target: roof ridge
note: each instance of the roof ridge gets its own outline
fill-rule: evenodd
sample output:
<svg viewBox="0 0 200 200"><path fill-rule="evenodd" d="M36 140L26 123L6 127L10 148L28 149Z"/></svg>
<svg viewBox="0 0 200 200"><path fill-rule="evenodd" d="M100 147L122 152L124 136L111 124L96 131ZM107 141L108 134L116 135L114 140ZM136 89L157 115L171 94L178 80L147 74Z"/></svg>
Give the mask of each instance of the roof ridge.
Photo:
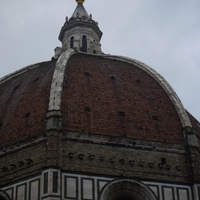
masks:
<svg viewBox="0 0 200 200"><path fill-rule="evenodd" d="M18 75L30 70L35 68L39 66L40 66L41 63L49 62L51 61L42 61L44 62L40 62L33 64L29 65L18 70L16 70L16 71L4 76L5 77L0 78L0 84L1 84L16 76L18 76Z"/></svg>

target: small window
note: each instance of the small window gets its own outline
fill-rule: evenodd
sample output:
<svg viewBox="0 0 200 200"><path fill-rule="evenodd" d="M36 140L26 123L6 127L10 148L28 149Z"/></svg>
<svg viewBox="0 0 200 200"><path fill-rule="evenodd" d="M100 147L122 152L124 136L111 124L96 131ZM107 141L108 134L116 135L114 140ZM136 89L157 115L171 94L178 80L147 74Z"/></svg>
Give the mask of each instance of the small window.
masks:
<svg viewBox="0 0 200 200"><path fill-rule="evenodd" d="M31 114L30 112L29 112L25 114L25 118L29 118Z"/></svg>
<svg viewBox="0 0 200 200"><path fill-rule="evenodd" d="M70 40L70 48L74 48L74 37L71 37Z"/></svg>
<svg viewBox="0 0 200 200"><path fill-rule="evenodd" d="M17 90L20 86L21 85L17 85L13 90L13 91Z"/></svg>
<svg viewBox="0 0 200 200"><path fill-rule="evenodd" d="M111 74L110 79L114 81L115 79L116 81L116 76L114 75L112 75Z"/></svg>
<svg viewBox="0 0 200 200"><path fill-rule="evenodd" d="M44 175L44 179L43 192L44 194L48 193L48 172L45 172Z"/></svg>
<svg viewBox="0 0 200 200"><path fill-rule="evenodd" d="M166 158L161 158L161 163L162 165L166 165Z"/></svg>
<svg viewBox="0 0 200 200"><path fill-rule="evenodd" d="M137 84L140 84L141 82L140 78L139 80L138 78L136 81Z"/></svg>
<svg viewBox="0 0 200 200"><path fill-rule="evenodd" d="M118 111L118 115L121 116L125 116L125 112L121 111Z"/></svg>
<svg viewBox="0 0 200 200"><path fill-rule="evenodd" d="M158 116L152 116L153 120L157 120L156 121L158 120Z"/></svg>
<svg viewBox="0 0 200 200"><path fill-rule="evenodd" d="M84 110L90 112L91 110L91 108L89 107L85 107Z"/></svg>
<svg viewBox="0 0 200 200"><path fill-rule="evenodd" d="M53 174L53 192L56 193L58 192L58 172L54 171Z"/></svg>

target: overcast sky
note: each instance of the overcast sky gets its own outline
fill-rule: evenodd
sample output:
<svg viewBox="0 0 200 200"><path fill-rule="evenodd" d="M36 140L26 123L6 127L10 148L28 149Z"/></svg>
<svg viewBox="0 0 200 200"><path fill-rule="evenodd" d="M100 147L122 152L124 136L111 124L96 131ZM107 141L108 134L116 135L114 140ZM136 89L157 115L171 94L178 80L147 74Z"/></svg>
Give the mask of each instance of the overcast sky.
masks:
<svg viewBox="0 0 200 200"><path fill-rule="evenodd" d="M99 21L99 26L103 33L101 42L104 53L127 56L141 61L155 69L167 80L177 93L185 108L200 121L200 108L199 104L200 100L200 77L200 0L101 0L86 0L84 6L88 12L92 14L94 20ZM0 77L1 77L28 65L39 62L49 60L54 56L54 48L61 45L57 38L67 15L70 18L76 6L76 0L0 0Z"/></svg>

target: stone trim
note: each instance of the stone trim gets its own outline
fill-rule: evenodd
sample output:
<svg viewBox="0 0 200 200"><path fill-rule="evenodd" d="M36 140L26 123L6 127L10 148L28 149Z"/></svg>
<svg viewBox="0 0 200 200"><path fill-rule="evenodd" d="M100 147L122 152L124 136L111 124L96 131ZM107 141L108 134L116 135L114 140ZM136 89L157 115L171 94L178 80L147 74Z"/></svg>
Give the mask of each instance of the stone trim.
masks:
<svg viewBox="0 0 200 200"><path fill-rule="evenodd" d="M120 145L119 142L119 137L115 137L111 136L98 134L94 133L90 133L84 132L84 134L81 132L67 131L63 130L62 139L64 141L74 141L79 142L90 143L109 146L115 146L117 145L118 147L135 149L161 152L167 152L172 153L185 154L185 149L180 145L164 144L161 142L156 142L139 140L134 139L134 145L133 143L133 139L129 138L120 138Z"/></svg>
<svg viewBox="0 0 200 200"><path fill-rule="evenodd" d="M11 79L12 78L13 78L25 72L35 68L39 67L42 62L34 64L33 64L25 67L21 69L7 75L1 78L0 79L0 84L1 84Z"/></svg>
<svg viewBox="0 0 200 200"><path fill-rule="evenodd" d="M9 146L5 146L1 148L0 149L0 156L3 156L16 152L29 147L33 146L46 141L47 140L45 134L44 136L42 135L41 137L33 138L29 138L31 139L26 141L22 140L17 143L8 145Z"/></svg>
<svg viewBox="0 0 200 200"><path fill-rule="evenodd" d="M51 110L53 111L49 111L47 112L46 123L46 130L60 130L61 128L61 124L62 116L61 111Z"/></svg>
<svg viewBox="0 0 200 200"><path fill-rule="evenodd" d="M69 59L72 55L76 53L73 49L69 49L67 50L61 54L57 61L55 69L52 80L50 92L49 104L48 111L57 110L57 111L60 110L61 102L61 95L63 83L64 78L64 74L67 63Z"/></svg>

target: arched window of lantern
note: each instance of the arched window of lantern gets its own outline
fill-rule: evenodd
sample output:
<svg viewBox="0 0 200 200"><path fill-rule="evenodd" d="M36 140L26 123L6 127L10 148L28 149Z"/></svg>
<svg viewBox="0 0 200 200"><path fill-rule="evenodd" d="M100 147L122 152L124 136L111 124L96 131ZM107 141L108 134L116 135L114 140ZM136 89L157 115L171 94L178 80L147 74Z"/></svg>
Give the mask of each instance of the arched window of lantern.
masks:
<svg viewBox="0 0 200 200"><path fill-rule="evenodd" d="M87 52L87 38L84 34L82 37L82 46L81 51L86 52Z"/></svg>
<svg viewBox="0 0 200 200"><path fill-rule="evenodd" d="M70 39L70 48L74 48L74 38L73 35Z"/></svg>

